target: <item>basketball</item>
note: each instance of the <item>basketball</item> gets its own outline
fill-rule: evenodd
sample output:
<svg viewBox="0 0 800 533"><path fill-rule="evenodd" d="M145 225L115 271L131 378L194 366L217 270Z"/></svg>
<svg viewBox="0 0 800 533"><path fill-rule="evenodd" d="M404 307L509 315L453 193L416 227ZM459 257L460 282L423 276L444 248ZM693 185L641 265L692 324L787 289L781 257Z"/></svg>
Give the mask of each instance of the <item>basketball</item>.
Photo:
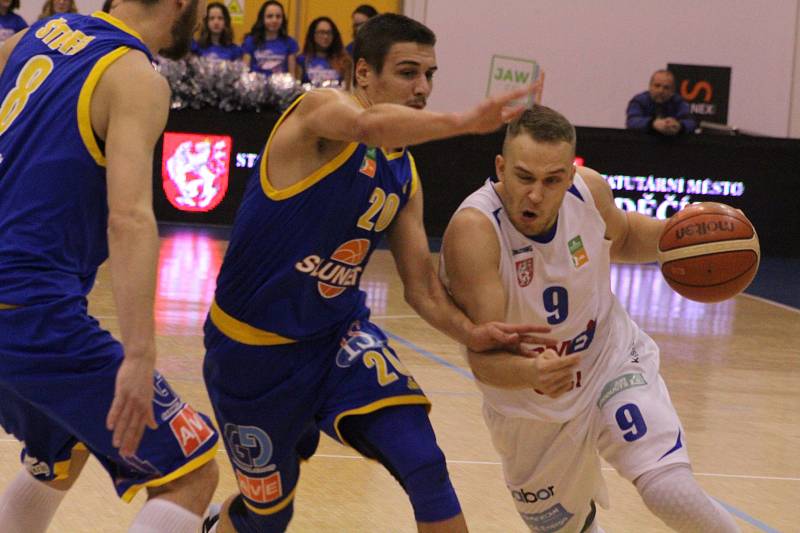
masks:
<svg viewBox="0 0 800 533"><path fill-rule="evenodd" d="M670 287L683 296L694 301L709 303L722 301L731 298L745 289L752 281L756 273L760 258L760 251L758 237L752 224L742 212L724 204L711 202L703 202L687 206L669 219L659 240L657 258L663 275Z"/></svg>

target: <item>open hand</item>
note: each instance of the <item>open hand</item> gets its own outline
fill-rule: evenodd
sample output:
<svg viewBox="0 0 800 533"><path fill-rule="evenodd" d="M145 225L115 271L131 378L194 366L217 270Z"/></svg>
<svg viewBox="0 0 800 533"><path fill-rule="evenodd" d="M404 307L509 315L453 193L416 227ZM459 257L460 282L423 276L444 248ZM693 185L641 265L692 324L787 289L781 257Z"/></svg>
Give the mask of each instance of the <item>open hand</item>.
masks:
<svg viewBox="0 0 800 533"><path fill-rule="evenodd" d="M464 133L480 134L494 132L503 125L519 117L526 110L526 105L512 105L513 101L532 95L535 103L540 103L544 78L543 74L536 82L521 88L488 98L482 102L478 106L462 115Z"/></svg>
<svg viewBox="0 0 800 533"><path fill-rule="evenodd" d="M153 386L154 364L154 358L140 358L130 359L126 357L119 368L116 379L115 395L107 417L106 426L108 430L113 431L112 440L113 446L119 448L119 453L124 457L129 457L134 455L138 447L146 427L157 429L152 406L154 391Z"/></svg>

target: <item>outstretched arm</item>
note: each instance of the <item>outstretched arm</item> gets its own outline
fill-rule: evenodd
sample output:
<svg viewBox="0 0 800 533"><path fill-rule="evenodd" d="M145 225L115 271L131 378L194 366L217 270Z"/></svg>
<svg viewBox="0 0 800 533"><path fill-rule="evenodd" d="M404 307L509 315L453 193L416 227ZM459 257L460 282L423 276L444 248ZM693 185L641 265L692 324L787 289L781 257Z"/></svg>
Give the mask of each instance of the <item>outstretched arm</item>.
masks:
<svg viewBox="0 0 800 533"><path fill-rule="evenodd" d="M539 83L528 87L486 99L474 108L462 113L443 113L417 109L403 105L382 103L363 108L350 94L333 90L319 90L310 92L301 103L296 111L301 120L303 135L343 142L358 142L373 146L396 147L423 143L429 141L463 134L492 132L524 112L524 106L510 106L511 102L539 89Z"/></svg>
<svg viewBox="0 0 800 533"><path fill-rule="evenodd" d="M494 228L484 214L474 209L464 209L456 214L451 221L445 234L443 251L450 290L456 303L476 322L503 320L505 316L506 295L499 272L500 248ZM511 389L521 389L534 388L551 397L558 397L572 388L574 368L579 361L578 354L561 357L549 349L534 357L522 357L506 352L477 353L472 350L468 351L469 364L478 380L496 387ZM536 339L537 344L555 344L547 339ZM543 327L540 331L547 332L550 328Z"/></svg>

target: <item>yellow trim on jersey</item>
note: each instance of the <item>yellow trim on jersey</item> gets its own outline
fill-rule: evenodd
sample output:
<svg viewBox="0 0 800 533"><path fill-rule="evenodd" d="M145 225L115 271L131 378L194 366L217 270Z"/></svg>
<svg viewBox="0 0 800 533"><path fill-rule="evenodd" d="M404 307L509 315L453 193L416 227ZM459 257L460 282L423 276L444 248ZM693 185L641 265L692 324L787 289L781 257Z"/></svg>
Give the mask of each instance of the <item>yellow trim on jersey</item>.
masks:
<svg viewBox="0 0 800 533"><path fill-rule="evenodd" d="M8 310L15 309L21 306L17 305L0 303L0 310Z"/></svg>
<svg viewBox="0 0 800 533"><path fill-rule="evenodd" d="M431 407L431 403L425 396L417 395L405 395L385 398L360 407L345 411L337 415L334 421L334 428L341 442L352 447L344 438L340 431L339 426L341 420L347 416L368 414L390 406L405 405L426 405L429 412Z"/></svg>
<svg viewBox="0 0 800 533"><path fill-rule="evenodd" d="M133 36L142 42L143 40L142 36L136 31L131 28L119 19L105 12L101 11L96 11L90 16L94 17L99 18L105 21L123 31Z"/></svg>
<svg viewBox="0 0 800 533"><path fill-rule="evenodd" d="M122 500L129 504L141 488L146 487L156 487L164 485L181 477L199 468L215 458L219 445L219 439L211 449L163 477L129 487L121 497Z"/></svg>
<svg viewBox="0 0 800 533"><path fill-rule="evenodd" d="M53 480L63 480L69 478L69 470L71 462L71 458L70 458L63 461L55 462L53 466L53 472L54 476Z"/></svg>
<svg viewBox="0 0 800 533"><path fill-rule="evenodd" d="M252 345L262 345L260 346L289 344L297 342L296 340L284 337L275 333L263 330L250 325L235 318L228 314L217 305L216 301L213 301L209 312L212 323L224 334L233 340L243 344Z"/></svg>
<svg viewBox="0 0 800 533"><path fill-rule="evenodd" d="M410 199L415 195L420 185L420 180L416 166L415 159L409 151L408 154L412 176L411 189L409 196Z"/></svg>
<svg viewBox="0 0 800 533"><path fill-rule="evenodd" d="M98 165L103 167L107 164L105 157L99 146L95 137L91 122L90 104L93 93L100 78L107 68L115 61L131 49L126 46L121 46L108 53L98 60L93 67L83 85L79 94L77 112L78 128L82 139L87 150Z"/></svg>
<svg viewBox="0 0 800 533"><path fill-rule="evenodd" d="M267 173L268 155L272 140L280 125L306 95L304 93L294 101L279 118L272 130L266 143L260 167L260 181L264 192L271 200L283 200L298 194L314 185L341 166L354 153L358 146L356 142L350 143L338 155L308 176L296 183L284 189L278 190L273 187L269 180Z"/></svg>
<svg viewBox="0 0 800 533"><path fill-rule="evenodd" d="M242 500L249 509L254 512L261 515L268 515L276 513L280 511L286 507L293 499L297 488L297 484L293 489L286 497L283 501L276 505L265 509L256 507L249 503L246 497L243 497Z"/></svg>
<svg viewBox="0 0 800 533"><path fill-rule="evenodd" d="M87 449L85 445L81 442L77 442L72 448L68 459L54 463L54 480L61 480L69 478L69 471L72 458L71 455L73 451L80 450L86 451Z"/></svg>
<svg viewBox="0 0 800 533"><path fill-rule="evenodd" d="M381 150L388 161L394 160L402 157L406 150L404 147L398 150L390 152L383 148Z"/></svg>

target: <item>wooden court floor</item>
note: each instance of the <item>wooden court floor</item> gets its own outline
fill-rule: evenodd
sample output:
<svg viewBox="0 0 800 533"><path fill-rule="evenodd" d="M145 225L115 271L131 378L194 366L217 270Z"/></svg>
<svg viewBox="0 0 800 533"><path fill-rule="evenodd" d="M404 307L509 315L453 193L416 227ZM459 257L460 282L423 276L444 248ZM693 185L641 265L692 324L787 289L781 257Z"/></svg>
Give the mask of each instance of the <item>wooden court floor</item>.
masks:
<svg viewBox="0 0 800 533"><path fill-rule="evenodd" d="M699 483L734 513L743 531L800 532L800 355L796 338L800 333L800 311L745 295L716 305L697 304L678 297L665 284L654 266L621 266L613 268L613 288L631 315L661 346L661 369L687 433L686 440ZM395 348L433 402L432 420L472 532L527 532L516 512L480 414L481 399L456 344L420 320L402 300L402 289L388 251L377 251L362 280L376 322L390 334ZM226 244L189 228L162 239L157 306L159 368L182 398L204 412L211 412L201 377L202 347L201 328ZM411 510L404 493L384 469L323 436L317 455L303 466L290 532L415 532ZM55 517L51 532L123 532L143 503L141 494L129 505L118 500L104 471L93 458ZM609 533L659 532L668 530L645 509L633 487L608 468L604 471L611 498L611 510L599 512L599 524ZM101 268L89 309L115 335L119 328L111 297L109 272ZM19 443L0 432L0 488L4 488L19 468ZM222 477L215 501L220 501L237 487L223 451L219 455Z"/></svg>

